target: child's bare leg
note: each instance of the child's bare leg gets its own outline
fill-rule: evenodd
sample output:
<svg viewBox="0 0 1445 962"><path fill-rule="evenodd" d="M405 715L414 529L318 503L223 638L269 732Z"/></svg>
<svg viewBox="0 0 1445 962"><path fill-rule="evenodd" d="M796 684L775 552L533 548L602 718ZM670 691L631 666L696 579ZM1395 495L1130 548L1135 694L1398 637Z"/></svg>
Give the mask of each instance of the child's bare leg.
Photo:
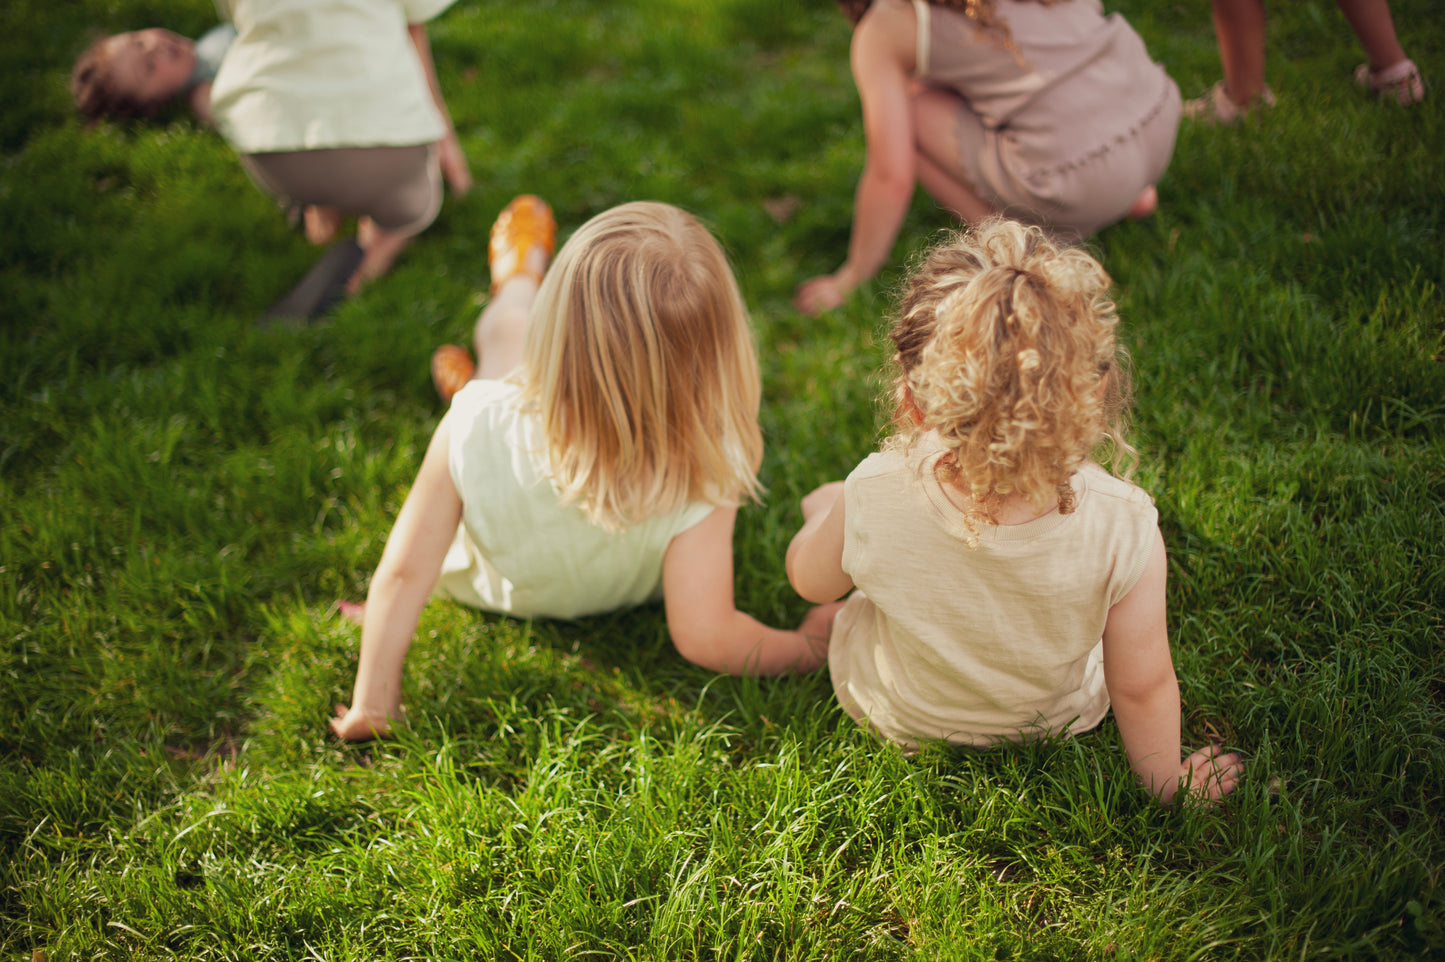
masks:
<svg viewBox="0 0 1445 962"><path fill-rule="evenodd" d="M912 97L916 137L915 163L918 180L939 205L951 211L964 222L977 223L997 212L994 207L982 198L968 178L961 161L958 131L960 102L956 95L933 88L923 88Z"/></svg>
<svg viewBox="0 0 1445 962"><path fill-rule="evenodd" d="M516 274L501 284L479 316L474 330L474 343L478 365L475 377L501 380L522 364L526 333L531 311L539 286L534 277L524 274ZM545 270L545 259L540 267Z"/></svg>
<svg viewBox="0 0 1445 962"><path fill-rule="evenodd" d="M1337 0L1337 4L1357 36L1367 55L1371 71L1379 72L1408 58L1398 39L1387 0Z"/></svg>
<svg viewBox="0 0 1445 962"><path fill-rule="evenodd" d="M409 242L413 235L386 231L379 227L369 218L362 218L358 224L357 239L364 251L362 260L348 281L346 289L347 296L353 296L367 283L385 274L390 268L401 251Z"/></svg>
<svg viewBox="0 0 1445 962"><path fill-rule="evenodd" d="M304 210L304 219L305 235L308 241L314 245L320 245L328 243L333 239L339 228L342 221L342 213L335 208L316 205L307 205Z"/></svg>
<svg viewBox="0 0 1445 962"><path fill-rule="evenodd" d="M479 317L473 334L478 363L475 377L493 379L506 377L522 363L526 333L532 306L555 249L556 224L549 206L533 195L522 195L512 200L493 226L489 244L489 265L492 278L491 299Z"/></svg>
<svg viewBox="0 0 1445 962"><path fill-rule="evenodd" d="M919 181L938 204L966 223L978 223L997 212L994 208L980 198L966 180L957 180L925 154L920 152L915 155L916 170Z"/></svg>
<svg viewBox="0 0 1445 962"><path fill-rule="evenodd" d="M1239 107L1250 107L1264 90L1265 46L1265 11L1262 0L1212 0L1212 14L1225 82L1225 91L1230 100Z"/></svg>

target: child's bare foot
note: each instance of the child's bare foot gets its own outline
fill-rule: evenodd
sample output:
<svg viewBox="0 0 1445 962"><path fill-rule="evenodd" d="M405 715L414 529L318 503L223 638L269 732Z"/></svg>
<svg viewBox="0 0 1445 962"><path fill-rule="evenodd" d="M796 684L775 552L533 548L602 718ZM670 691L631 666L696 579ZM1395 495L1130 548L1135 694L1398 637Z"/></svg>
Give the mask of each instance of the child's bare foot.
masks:
<svg viewBox="0 0 1445 962"><path fill-rule="evenodd" d="M363 259L347 283L346 296L353 296L367 283L387 273L402 249L409 243L411 236L384 231L368 218L362 218L358 225L357 239L364 251Z"/></svg>
<svg viewBox="0 0 1445 962"><path fill-rule="evenodd" d="M308 241L315 245L322 245L330 242L335 237L342 220L341 212L333 208L312 205L304 208L304 219L305 235Z"/></svg>
<svg viewBox="0 0 1445 962"><path fill-rule="evenodd" d="M1127 215L1132 219L1141 219L1149 216L1156 210L1158 201L1157 191L1154 185L1149 185L1138 196L1129 210Z"/></svg>

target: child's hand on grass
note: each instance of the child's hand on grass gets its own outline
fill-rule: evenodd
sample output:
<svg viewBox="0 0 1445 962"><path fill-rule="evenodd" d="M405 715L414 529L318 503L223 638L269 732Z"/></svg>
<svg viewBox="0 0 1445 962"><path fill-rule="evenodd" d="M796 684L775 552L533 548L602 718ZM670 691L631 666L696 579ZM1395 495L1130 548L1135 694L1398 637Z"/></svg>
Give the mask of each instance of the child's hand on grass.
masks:
<svg viewBox="0 0 1445 962"><path fill-rule="evenodd" d="M815 663L805 666L800 666L799 670L811 670L826 663L832 625L836 615L843 605L842 600L812 607L804 617L798 628L799 633L803 635L816 659Z"/></svg>
<svg viewBox="0 0 1445 962"><path fill-rule="evenodd" d="M823 275L804 282L798 287L793 300L793 304L796 310L814 316L840 306L853 288L835 275Z"/></svg>
<svg viewBox="0 0 1445 962"><path fill-rule="evenodd" d="M1217 802L1236 788L1243 769L1243 762L1237 753L1219 754L1218 746L1210 746L1191 753L1180 765L1179 789L1187 788L1190 799L1209 802ZM1166 797L1164 801L1171 801Z"/></svg>
<svg viewBox="0 0 1445 962"><path fill-rule="evenodd" d="M388 713L371 713L343 705L337 705L335 711L336 717L330 720L330 729L341 739L351 742L363 742L378 738L389 738L392 734L392 719L400 723L404 721L404 714L400 707Z"/></svg>

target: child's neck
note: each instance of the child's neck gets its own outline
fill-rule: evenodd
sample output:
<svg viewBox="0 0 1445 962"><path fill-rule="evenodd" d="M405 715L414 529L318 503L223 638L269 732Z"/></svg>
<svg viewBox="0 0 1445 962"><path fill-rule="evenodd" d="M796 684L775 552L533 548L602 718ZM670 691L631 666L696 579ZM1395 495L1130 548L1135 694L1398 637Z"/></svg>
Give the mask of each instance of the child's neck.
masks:
<svg viewBox="0 0 1445 962"><path fill-rule="evenodd" d="M1020 494L1015 492L1001 498L995 497L990 505L998 526L1008 526L1024 524L1050 513L1056 509L1058 504L1057 499L1052 499L1041 509L1036 507ZM942 487L951 504L962 513L967 513L974 503L973 496L952 484L943 484Z"/></svg>

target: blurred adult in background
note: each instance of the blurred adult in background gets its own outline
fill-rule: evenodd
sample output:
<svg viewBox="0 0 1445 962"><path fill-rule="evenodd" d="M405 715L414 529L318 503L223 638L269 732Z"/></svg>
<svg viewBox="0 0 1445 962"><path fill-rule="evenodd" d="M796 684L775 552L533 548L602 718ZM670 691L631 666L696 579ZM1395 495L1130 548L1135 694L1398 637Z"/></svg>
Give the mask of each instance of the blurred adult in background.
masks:
<svg viewBox="0 0 1445 962"><path fill-rule="evenodd" d="M1265 82L1265 10L1262 0L1212 0L1212 13L1224 77L1204 96L1186 103L1185 115L1228 124L1260 105L1272 106L1275 102L1274 94ZM1355 83L1383 100L1409 105L1424 99L1425 89L1418 67L1407 57L1397 37L1387 0L1336 0L1339 7L1364 48L1369 61L1355 69Z"/></svg>

